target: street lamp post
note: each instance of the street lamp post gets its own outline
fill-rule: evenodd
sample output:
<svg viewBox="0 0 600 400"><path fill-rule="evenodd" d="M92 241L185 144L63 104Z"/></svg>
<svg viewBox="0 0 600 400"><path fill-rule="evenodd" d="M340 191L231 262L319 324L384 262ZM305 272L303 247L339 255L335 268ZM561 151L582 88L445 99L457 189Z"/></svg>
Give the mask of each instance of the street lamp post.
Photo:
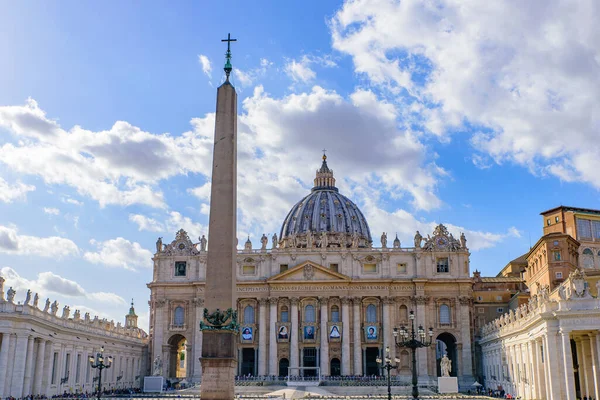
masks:
<svg viewBox="0 0 600 400"><path fill-rule="evenodd" d="M104 351L104 346L102 346L100 352L97 353L96 357L92 356L89 357L89 361L92 368L96 368L99 370L98 383L98 390L97 399L100 400L101 395L102 381L102 370L112 367L112 356L108 356L107 362L105 362L103 353Z"/></svg>
<svg viewBox="0 0 600 400"><path fill-rule="evenodd" d="M381 365L381 368L387 371L387 378L388 396L388 400L392 400L391 393L391 384L390 371L393 369L398 369L398 365L400 361L397 357L395 360L396 365L391 365L390 351L389 347L386 347L385 352L386 352L384 361L379 357L377 357L376 362Z"/></svg>
<svg viewBox="0 0 600 400"><path fill-rule="evenodd" d="M416 349L419 348L432 346L433 328L429 328L428 333L426 333L423 327L420 325L416 331L414 322L415 316L413 311L410 311L409 318L411 322L411 328L409 332L403 325L399 329L394 327L393 334L395 341L397 347L410 348L412 352L412 396L414 399L418 399L418 383L416 363Z"/></svg>

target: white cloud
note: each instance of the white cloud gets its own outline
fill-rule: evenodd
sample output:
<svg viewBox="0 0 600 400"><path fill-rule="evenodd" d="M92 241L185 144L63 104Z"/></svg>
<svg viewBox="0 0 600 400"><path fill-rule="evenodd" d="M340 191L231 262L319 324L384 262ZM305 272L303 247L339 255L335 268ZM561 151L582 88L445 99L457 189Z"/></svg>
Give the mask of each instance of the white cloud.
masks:
<svg viewBox="0 0 600 400"><path fill-rule="evenodd" d="M39 237L23 235L18 234L18 229L14 226L0 226L0 253L23 255L32 255L53 258L62 258L79 254L79 250L76 244L72 241L68 239L56 236L46 237Z"/></svg>
<svg viewBox="0 0 600 400"><path fill-rule="evenodd" d="M160 232L164 230L163 226L160 222L155 219L139 214L129 214L129 221L136 223L138 226L139 231L143 231Z"/></svg>
<svg viewBox="0 0 600 400"><path fill-rule="evenodd" d="M600 54L596 38L600 37L600 10L593 1L572 2L558 1L523 7L521 3L442 0L435 2L401 2L389 0L357 0L346 2L330 21L334 48L353 57L355 71L367 77L373 86L388 93L400 94L404 88L409 94L409 104L414 113L410 117L412 122L421 124L428 132L447 140L452 131L466 130L473 125L478 132L472 138L473 147L497 163L508 161L519 164L538 175L552 174L562 180L585 182L600 189L599 163L600 143L597 139L600 120L599 72ZM473 157L473 161L479 169L490 164L484 158Z"/></svg>
<svg viewBox="0 0 600 400"><path fill-rule="evenodd" d="M24 200L28 192L36 190L35 186L29 185L19 182L12 185L7 182L0 176L0 201L6 203L11 203L16 200Z"/></svg>
<svg viewBox="0 0 600 400"><path fill-rule="evenodd" d="M310 61L307 56L303 56L300 61L292 60L285 65L284 70L289 77L296 82L303 82L305 83L312 80L316 78L316 73L309 67Z"/></svg>
<svg viewBox="0 0 600 400"><path fill-rule="evenodd" d="M63 203L70 204L78 206L80 206L84 205L84 203L75 199L68 197L62 197L61 200Z"/></svg>
<svg viewBox="0 0 600 400"><path fill-rule="evenodd" d="M197 237L203 234L207 234L207 228L201 224L194 222L191 218L184 216L180 213L175 211L170 211L166 216L163 223L158 221L157 219L151 218L141 214L129 214L129 220L137 224L140 231L145 231L158 232L168 234L173 234L180 229L184 229L189 235L192 241Z"/></svg>
<svg viewBox="0 0 600 400"><path fill-rule="evenodd" d="M210 78L212 77L211 73L212 71L212 67L211 62L207 56L201 54L199 55L198 56L198 60L202 67L203 72Z"/></svg>
<svg viewBox="0 0 600 400"><path fill-rule="evenodd" d="M123 298L113 293L103 292L87 292L81 285L75 281L68 279L49 271L39 273L35 280L29 280L19 275L13 268L8 267L4 267L0 270L0 274L6 279L5 285L16 290L18 297L25 299L25 292L29 289L39 294L41 298L53 295L59 295L70 298L81 298L93 300L94 302L120 306L127 304ZM40 304L43 304L43 300L40 300Z"/></svg>
<svg viewBox="0 0 600 400"><path fill-rule="evenodd" d="M111 267L118 267L135 271L136 267L149 268L152 266L152 260L153 255L150 251L145 249L137 242L131 242L121 237L116 238L102 242L92 240L90 243L98 248L98 252L84 252L84 258L88 261L95 264L102 264Z"/></svg>
<svg viewBox="0 0 600 400"><path fill-rule="evenodd" d="M56 208L54 208L44 207L43 210L46 214L53 215L58 215L60 214L60 210Z"/></svg>

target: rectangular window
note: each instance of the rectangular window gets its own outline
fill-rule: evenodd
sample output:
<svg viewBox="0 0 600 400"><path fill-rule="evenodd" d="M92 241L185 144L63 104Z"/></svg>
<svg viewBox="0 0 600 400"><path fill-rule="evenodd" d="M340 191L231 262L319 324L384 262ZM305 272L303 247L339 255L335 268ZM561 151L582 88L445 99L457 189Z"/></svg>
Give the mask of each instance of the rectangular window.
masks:
<svg viewBox="0 0 600 400"><path fill-rule="evenodd" d="M505 310L501 307L500 307L498 308L497 309L497 313L503 313L504 311Z"/></svg>
<svg viewBox="0 0 600 400"><path fill-rule="evenodd" d="M289 313L287 309L281 311L281 322L289 322Z"/></svg>
<svg viewBox="0 0 600 400"><path fill-rule="evenodd" d="M486 310L482 307L478 308L478 310L479 313L484 313L485 311Z"/></svg>
<svg viewBox="0 0 600 400"><path fill-rule="evenodd" d="M583 219L577 218L577 239L592 239L592 234L591 221L587 219Z"/></svg>
<svg viewBox="0 0 600 400"><path fill-rule="evenodd" d="M559 222L559 218L557 215L555 218L555 222L558 223Z"/></svg>
<svg viewBox="0 0 600 400"><path fill-rule="evenodd" d="M57 370L58 356L58 352L55 352L53 357L52 370L51 380L51 384L56 384Z"/></svg>
<svg viewBox="0 0 600 400"><path fill-rule="evenodd" d="M77 354L76 369L76 378L75 382L78 383L80 382L80 376L81 358L81 354Z"/></svg>
<svg viewBox="0 0 600 400"><path fill-rule="evenodd" d="M330 265L330 270L332 270L334 272L339 272L338 269L338 265L337 263L333 263L331 264Z"/></svg>
<svg viewBox="0 0 600 400"><path fill-rule="evenodd" d="M254 275L256 271L256 267L253 265L244 265L242 268L242 274L245 275Z"/></svg>
<svg viewBox="0 0 600 400"><path fill-rule="evenodd" d="M591 223L592 227L592 231L593 237L595 240L600 239L600 221L592 221Z"/></svg>
<svg viewBox="0 0 600 400"><path fill-rule="evenodd" d="M549 227L551 224L551 220L549 219L548 218L546 222Z"/></svg>
<svg viewBox="0 0 600 400"><path fill-rule="evenodd" d="M498 296L496 296L496 301L502 301L502 296L500 295Z"/></svg>
<svg viewBox="0 0 600 400"><path fill-rule="evenodd" d="M483 300L482 296L478 296L477 299L478 301L482 301Z"/></svg>
<svg viewBox="0 0 600 400"><path fill-rule="evenodd" d="M186 262L184 261L179 261L175 262L175 276L186 276Z"/></svg>
<svg viewBox="0 0 600 400"><path fill-rule="evenodd" d="M398 263L397 266L397 273L400 274L406 274L407 272L407 264L405 263Z"/></svg>
<svg viewBox="0 0 600 400"><path fill-rule="evenodd" d="M556 272L555 275L556 279L562 279L563 277L563 273L561 272Z"/></svg>
<svg viewBox="0 0 600 400"><path fill-rule="evenodd" d="M438 258L437 261L437 272L440 273L448 273L449 271L449 259L446 257L442 257L444 258Z"/></svg>
<svg viewBox="0 0 600 400"><path fill-rule="evenodd" d="M363 264L363 273L376 273L377 271L376 264Z"/></svg>
<svg viewBox="0 0 600 400"><path fill-rule="evenodd" d="M280 273L284 272L288 270L288 264L280 264L280 271L279 271Z"/></svg>
<svg viewBox="0 0 600 400"><path fill-rule="evenodd" d="M561 252L559 251L553 251L553 257L554 261L561 261Z"/></svg>

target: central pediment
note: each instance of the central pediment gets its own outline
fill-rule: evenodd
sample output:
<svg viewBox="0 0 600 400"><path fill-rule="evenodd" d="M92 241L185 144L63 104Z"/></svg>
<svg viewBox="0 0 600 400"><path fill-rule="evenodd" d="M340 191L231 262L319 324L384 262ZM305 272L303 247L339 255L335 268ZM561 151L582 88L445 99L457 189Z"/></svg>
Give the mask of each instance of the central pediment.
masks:
<svg viewBox="0 0 600 400"><path fill-rule="evenodd" d="M312 281L347 282L351 280L351 278L343 274L336 272L316 263L309 261L305 261L291 268L268 279L267 282L272 283L298 282L301 281Z"/></svg>

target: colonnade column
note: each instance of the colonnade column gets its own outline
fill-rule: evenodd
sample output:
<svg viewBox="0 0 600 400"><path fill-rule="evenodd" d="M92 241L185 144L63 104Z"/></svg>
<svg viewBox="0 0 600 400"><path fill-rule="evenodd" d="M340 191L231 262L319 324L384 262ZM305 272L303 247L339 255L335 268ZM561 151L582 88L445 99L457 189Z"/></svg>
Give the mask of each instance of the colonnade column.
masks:
<svg viewBox="0 0 600 400"><path fill-rule="evenodd" d="M34 349L34 337L30 336L27 343L27 357L25 365L24 375L24 379L22 391L24 396L32 394L32 379L34 355L33 351Z"/></svg>
<svg viewBox="0 0 600 400"><path fill-rule="evenodd" d="M536 396L541 399L546 398L545 391L545 381L544 364L542 363L541 348L541 343L539 339L536 339L533 344L534 373L535 384L536 386Z"/></svg>
<svg viewBox="0 0 600 400"><path fill-rule="evenodd" d="M27 354L28 345L29 339L29 335L17 335L15 354L20 355L14 359L14 365L12 375L11 391L10 395L17 398L23 397L23 387L25 372L25 367L26 359L31 357L31 354Z"/></svg>
<svg viewBox="0 0 600 400"><path fill-rule="evenodd" d="M585 384L585 393L583 393L583 396L590 397L590 395L593 391L593 385L592 380L590 374L591 367L589 357L590 353L589 348L589 339L586 334L586 336L580 337L579 340L581 352L580 353L581 361L579 362L580 366L580 375L583 375L584 384ZM583 374L582 373L581 365L583 365Z"/></svg>
<svg viewBox="0 0 600 400"><path fill-rule="evenodd" d="M392 323L390 315L390 306L393 302L392 298L388 297L383 297L382 323L383 329L383 342L384 352L386 347L390 347L390 356L393 361L395 357L395 346L392 340Z"/></svg>
<svg viewBox="0 0 600 400"><path fill-rule="evenodd" d="M40 342L38 343L36 363L34 376L33 391L34 395L38 394L42 394L42 382L44 369L45 349L46 342L44 339L40 339Z"/></svg>
<svg viewBox="0 0 600 400"><path fill-rule="evenodd" d="M599 362L598 357L598 346L596 341L597 334L593 333L588 334L590 342L590 349L592 369L592 375L594 395L593 397L597 399L600 397L600 388L599 383L600 385L599 378L600 380L599 374L600 372L598 362Z"/></svg>
<svg viewBox="0 0 600 400"><path fill-rule="evenodd" d="M353 374L363 376L362 363L362 356L361 323L361 314L360 316L362 302L361 298L355 297L357 298L353 298L353 328L354 336L353 334L354 350L353 356L354 358L354 363Z"/></svg>
<svg viewBox="0 0 600 400"><path fill-rule="evenodd" d="M428 380L429 375L427 365L427 352L430 350L427 348L419 348L416 350L417 354L417 366L419 381L424 382ZM425 306L428 302L429 298L425 296L416 296L414 300L416 304L416 312L415 328L416 330L421 324L426 330L425 326L427 326L425 319ZM453 369L457 367L456 365L451 366ZM461 363L459 363L458 368L461 368ZM459 377L460 375L458 372L457 374ZM457 352L459 354L461 353Z"/></svg>
<svg viewBox="0 0 600 400"><path fill-rule="evenodd" d="M298 315L298 306L299 298L290 298L291 306L291 319L290 342L290 366L292 369L292 374L299 375L298 366L299 368L298 334L299 336Z"/></svg>
<svg viewBox="0 0 600 400"><path fill-rule="evenodd" d="M343 376L350 375L350 326L349 307L350 299L347 297L341 297L342 307L342 327L343 325L342 334L342 358L341 373Z"/></svg>
<svg viewBox="0 0 600 400"><path fill-rule="evenodd" d="M329 365L329 361L328 328L328 298L326 297L319 298L321 308L320 317L320 371L321 375L330 375Z"/></svg>
<svg viewBox="0 0 600 400"><path fill-rule="evenodd" d="M201 365L202 347L203 333L199 328L199 324L203 319L204 299L200 298L195 298L192 303L195 308L195 327L193 351L194 354L193 359L193 371L192 376L194 382L199 382L202 374ZM154 356L150 358L151 367L150 375L153 375L153 370L152 372ZM157 341L154 343L161 343ZM155 331L157 329L155 325Z"/></svg>
<svg viewBox="0 0 600 400"><path fill-rule="evenodd" d="M267 364L266 360L267 348L267 322L266 314L268 299L264 298L258 299L259 305L259 343L258 366L258 375L263 376L267 374Z"/></svg>
<svg viewBox="0 0 600 400"><path fill-rule="evenodd" d="M278 375L277 366L277 334L278 334L276 326L277 318L277 310L278 298L273 298L273 297L269 299L270 306L269 325L269 375L274 376Z"/></svg>
<svg viewBox="0 0 600 400"><path fill-rule="evenodd" d="M563 369L562 370L564 375L565 383L565 387L564 400L575 400L576 398L574 377L573 372L574 368L571 350L570 335L569 337L570 331L562 330L560 333L561 337Z"/></svg>
<svg viewBox="0 0 600 400"><path fill-rule="evenodd" d="M7 333L2 333L2 343L0 349L0 397L4 397L4 391L6 386L6 382L8 360L8 355L11 338L11 334Z"/></svg>

